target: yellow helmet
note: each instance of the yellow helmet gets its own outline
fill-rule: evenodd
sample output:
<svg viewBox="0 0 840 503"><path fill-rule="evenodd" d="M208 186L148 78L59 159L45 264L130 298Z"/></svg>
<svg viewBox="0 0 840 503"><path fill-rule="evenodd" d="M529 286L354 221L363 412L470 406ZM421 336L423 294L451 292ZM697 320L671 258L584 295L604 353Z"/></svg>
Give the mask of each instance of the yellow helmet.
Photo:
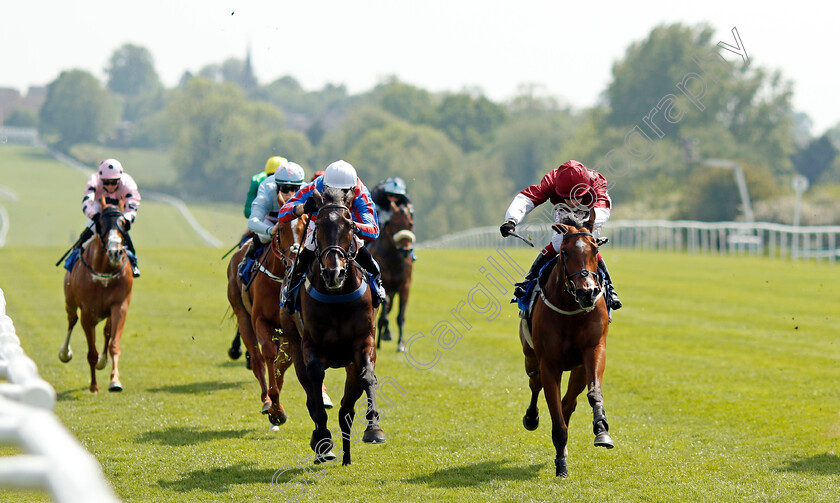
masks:
<svg viewBox="0 0 840 503"><path fill-rule="evenodd" d="M266 164L265 168L265 172L268 176L274 174L278 167L284 164L288 163L288 161L285 157L275 156L270 158L269 158Z"/></svg>

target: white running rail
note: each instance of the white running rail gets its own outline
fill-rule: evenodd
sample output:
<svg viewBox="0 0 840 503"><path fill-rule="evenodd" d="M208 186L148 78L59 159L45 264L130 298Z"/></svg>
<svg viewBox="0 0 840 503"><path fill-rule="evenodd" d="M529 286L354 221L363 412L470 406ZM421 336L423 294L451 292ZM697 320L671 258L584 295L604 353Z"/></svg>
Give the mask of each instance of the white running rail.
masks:
<svg viewBox="0 0 840 503"><path fill-rule="evenodd" d="M0 444L15 445L27 454L0 457L0 487L23 489L46 489L60 503L119 502L113 491L105 480L100 467L95 458L82 447L52 412L56 397L54 389L39 376L35 363L23 352L11 318L6 315L4 293L0 288L0 378L8 382L0 382Z"/></svg>

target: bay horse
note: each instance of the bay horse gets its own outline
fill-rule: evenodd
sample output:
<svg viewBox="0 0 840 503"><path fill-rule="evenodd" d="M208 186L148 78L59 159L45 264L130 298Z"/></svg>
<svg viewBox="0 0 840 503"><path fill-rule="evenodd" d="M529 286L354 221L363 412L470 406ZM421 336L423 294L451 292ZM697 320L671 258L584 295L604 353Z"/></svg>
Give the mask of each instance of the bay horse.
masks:
<svg viewBox="0 0 840 503"><path fill-rule="evenodd" d="M302 220L298 221L276 224L269 246L265 246L261 254L256 260L252 281L247 286L243 285L238 273L238 266L247 251L247 240L232 256L227 269L228 282L227 297L237 321L237 336L241 336L251 358L249 367L260 385L262 406L261 413L267 415L270 423L277 426L284 424L288 417L278 397L283 386L285 372L292 363L288 350L288 344L280 331L280 293L286 270L291 267L298 252L300 239L307 224ZM278 199L281 205L286 201L278 192ZM325 400L330 401L325 391ZM260 239L255 235L251 239Z"/></svg>
<svg viewBox="0 0 840 503"><path fill-rule="evenodd" d="M388 297L388 303L380 312L377 331L377 349L381 340L390 341L391 337L389 326L388 316L392 308L397 294L399 294L399 309L396 322L399 330L397 352L405 352L405 345L403 335L405 319L405 312L408 302L412 276L413 261L411 255L416 237L413 232L414 224L411 208L404 205L398 206L392 200L391 205L391 218L382 228L379 236L371 246L371 253L379 265L381 272L382 281Z"/></svg>
<svg viewBox="0 0 840 503"><path fill-rule="evenodd" d="M363 443L385 443L385 435L379 424L379 412L376 404L375 347L375 310L372 306L372 290L365 279L367 273L354 261L359 245L355 233L355 226L349 207L354 197L351 190L327 188L322 196L317 190L313 195L318 206L317 223L314 231L316 258L307 272L308 288L301 288L300 297L301 312L291 315L284 309L281 318L283 330L288 337L297 376L307 395L307 408L316 427L311 436L310 446L315 452L315 463L334 460L332 435L327 428L327 415L320 390L327 368L346 368L345 388L339 411L339 421L342 438L343 466L351 463L350 450L351 430L355 414L355 404L364 391L367 395L366 418L368 425L362 437Z"/></svg>
<svg viewBox="0 0 840 503"><path fill-rule="evenodd" d="M532 310L532 326L529 332L527 320L521 319L519 332L525 359L525 366L532 394L530 403L523 418L523 424L527 430L535 430L539 424L537 402L541 389L545 389L545 396L552 423L552 440L556 453L555 462L556 476L568 477L567 456L568 422L576 407L578 395L588 386L587 398L593 411L594 446L613 448L604 410L601 386L605 365L607 335L609 323L603 285L597 269L599 247L607 242L606 238L595 238L593 234L594 212L590 210L589 219L584 223L570 218L552 226L553 230L565 234L558 259L539 292ZM564 371L570 371L566 394L561 397L561 376Z"/></svg>
<svg viewBox="0 0 840 503"><path fill-rule="evenodd" d="M73 358L69 340L81 312L81 324L85 334L88 347L87 358L91 373L90 392L97 393L99 389L96 379L96 370L106 366L109 353L112 359L112 371L110 377L109 391L118 392L123 390L117 363L121 352L120 342L131 297L133 282L132 270L125 246L128 225L119 206L103 205L99 218L95 224L95 234L83 246L72 269L65 274L64 283L65 305L68 321L68 327L65 340L59 351L59 359L66 364ZM95 342L95 327L102 319L106 320L103 333L105 340L102 353L97 353Z"/></svg>

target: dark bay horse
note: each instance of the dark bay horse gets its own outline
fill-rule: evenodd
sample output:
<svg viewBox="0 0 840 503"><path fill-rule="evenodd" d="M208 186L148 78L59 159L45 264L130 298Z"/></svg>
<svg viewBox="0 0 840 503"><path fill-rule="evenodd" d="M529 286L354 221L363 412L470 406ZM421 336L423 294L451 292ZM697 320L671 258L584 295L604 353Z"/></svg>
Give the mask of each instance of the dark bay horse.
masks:
<svg viewBox="0 0 840 503"><path fill-rule="evenodd" d="M96 379L96 370L105 368L109 352L113 362L108 391L122 391L118 366L121 338L130 301L133 282L132 270L125 248L125 237L127 233L127 224L119 206L104 206L95 225L95 234L82 248L72 270L67 272L64 279L65 306L68 320L68 327L65 340L59 352L59 359L63 362L69 362L72 357L70 342L72 331L81 314L81 324L86 336L88 347L87 359L90 367L91 376L90 391L96 394L99 389ZM95 345L95 327L102 319L106 320L103 333L105 341L102 353L98 354Z"/></svg>
<svg viewBox="0 0 840 503"><path fill-rule="evenodd" d="M267 414L271 424L280 425L286 422L288 416L278 398L283 386L285 372L292 363L288 350L288 344L280 332L280 293L286 270L291 267L298 252L300 239L303 234L306 224L302 219L294 222L277 224L271 240L256 261L253 279L247 287L242 284L237 269L248 247L244 245L232 256L227 269L228 280L227 297L237 319L238 333L251 356L250 367L260 385L263 414ZM282 206L283 194L277 194ZM260 239L255 236L251 239Z"/></svg>
<svg viewBox="0 0 840 503"><path fill-rule="evenodd" d="M384 443L386 438L380 426L375 394L377 382L374 371L376 359L375 338L375 311L371 302L371 290L364 278L366 274L354 259L358 249L355 227L349 208L354 194L345 190L328 188L322 197L318 192L314 193L318 208L315 236L317 257L307 273L309 288L301 288L300 296L301 312L290 315L284 310L281 318L283 330L288 337L297 375L307 395L307 407L316 427L311 437L310 446L315 452L317 463L334 459L332 435L327 428L327 416L321 393L326 368L346 368L345 389L339 412L344 465L350 465L350 441L356 403L364 391L368 398L366 410L367 427L361 441L368 443Z"/></svg>
<svg viewBox="0 0 840 503"><path fill-rule="evenodd" d="M388 315L392 309L397 293L400 299L397 320L399 332L397 351L405 351L405 344L403 340L406 307L408 302L412 276L412 261L411 254L416 237L413 232L414 224L411 208L406 206L398 206L391 201L391 218L382 228L379 236L372 246L370 251L380 267L383 285L388 296L387 306L381 310L378 322L377 339L377 349L381 340L390 341L391 337L389 326Z"/></svg>
<svg viewBox="0 0 840 503"><path fill-rule="evenodd" d="M589 221L552 225L553 230L565 234L558 259L534 305L530 333L525 319L520 321L520 335L532 397L523 419L525 429L534 430L539 424L537 402L541 389L545 389L545 396L552 422L552 439L556 453L555 464L557 476L568 477L566 461L569 418L576 408L578 395L588 386L587 398L593 411L594 446L613 447L604 410L601 383L605 367L606 341L609 323L607 310L603 295L604 291L597 267L598 247L606 242L606 238L597 239L592 235L594 212L590 212ZM570 371L566 394L561 397L561 376L564 371Z"/></svg>

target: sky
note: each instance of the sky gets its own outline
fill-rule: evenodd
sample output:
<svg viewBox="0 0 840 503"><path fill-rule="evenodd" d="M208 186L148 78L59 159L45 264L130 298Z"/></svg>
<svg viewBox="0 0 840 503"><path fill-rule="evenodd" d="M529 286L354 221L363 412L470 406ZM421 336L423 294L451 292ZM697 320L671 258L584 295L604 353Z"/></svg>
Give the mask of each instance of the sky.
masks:
<svg viewBox="0 0 840 503"><path fill-rule="evenodd" d="M752 65L777 70L794 83L794 109L811 117L815 136L840 122L840 65L829 59L840 45L839 5L808 0L785 3L782 11L765 2L642 0L611 5L606 2L455 0L318 0L292 2L285 0L145 0L141 2L105 0L4 0L0 5L0 87L13 87L24 93L30 86L46 85L66 69L86 69L106 83L105 68L112 53L126 42L148 48L164 86L174 87L185 71L198 72L202 67L232 58L243 59L250 46L253 68L260 84L291 74L309 92L329 84L345 84L351 94L366 92L389 76L433 92L479 89L492 100L502 102L514 96L522 84L536 84L545 93L576 109L593 106L610 82L612 65L623 57L629 44L642 40L658 25L679 22L690 26L704 22L715 28L715 40L735 44L731 30L736 27Z"/></svg>

